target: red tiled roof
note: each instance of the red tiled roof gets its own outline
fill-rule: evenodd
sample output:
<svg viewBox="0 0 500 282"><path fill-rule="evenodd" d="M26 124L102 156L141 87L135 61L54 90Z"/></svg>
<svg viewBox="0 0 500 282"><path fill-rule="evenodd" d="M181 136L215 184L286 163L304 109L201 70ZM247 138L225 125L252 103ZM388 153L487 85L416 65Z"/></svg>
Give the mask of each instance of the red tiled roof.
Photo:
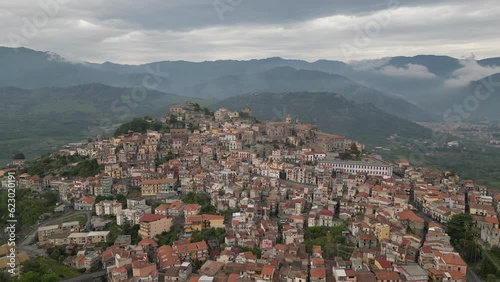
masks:
<svg viewBox="0 0 500 282"><path fill-rule="evenodd" d="M140 222L151 222L159 220L163 218L166 218L166 216L159 214L145 214L140 218Z"/></svg>
<svg viewBox="0 0 500 282"><path fill-rule="evenodd" d="M410 220L410 221L423 223L424 221L425 220L416 215L413 211L409 210L406 210L402 212L397 213L400 220Z"/></svg>
<svg viewBox="0 0 500 282"><path fill-rule="evenodd" d="M333 216L334 215L333 212L329 211L331 210L326 209L322 209L319 213L319 215L329 216Z"/></svg>
<svg viewBox="0 0 500 282"><path fill-rule="evenodd" d="M83 196L79 201L89 203L89 204L94 202L95 200L92 198L87 196Z"/></svg>
<svg viewBox="0 0 500 282"><path fill-rule="evenodd" d="M138 245L142 246L153 245L151 246L156 246L158 245L154 239L150 238L146 238L142 240L138 243Z"/></svg>

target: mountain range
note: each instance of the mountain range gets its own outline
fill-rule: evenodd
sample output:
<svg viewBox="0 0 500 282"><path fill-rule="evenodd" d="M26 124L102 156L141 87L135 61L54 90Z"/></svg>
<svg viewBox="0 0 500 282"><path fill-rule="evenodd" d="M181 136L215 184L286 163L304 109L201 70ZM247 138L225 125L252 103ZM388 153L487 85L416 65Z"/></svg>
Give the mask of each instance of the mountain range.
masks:
<svg viewBox="0 0 500 282"><path fill-rule="evenodd" d="M29 156L35 156L41 153L48 152L68 142L79 142L101 135L110 135L119 125L136 117L151 116L158 117L164 115L168 109L168 105L182 103L188 100L198 102L200 100L152 90L147 90L144 95L138 96L135 89L113 87L101 84L87 84L68 87L48 87L33 89L23 89L12 87L6 87L0 88L0 117L0 163L4 163L17 152L21 152Z"/></svg>
<svg viewBox="0 0 500 282"><path fill-rule="evenodd" d="M409 137L414 129L419 137L427 134L412 121L447 121L446 116L456 103L468 108L467 116L459 121L500 120L500 98L497 90L500 77L500 58L489 58L478 61L474 58L458 59L446 56L423 55L411 57L391 57L374 60L354 61L348 63L330 60L320 60L313 62L285 59L277 57L244 61L228 60L198 62L178 61L163 61L137 65L128 65L111 63L72 62L54 53L21 48L0 47L0 97L9 102L0 104L0 132L15 132L4 136L0 142L12 151L40 152L39 148L31 149L35 137L46 142L45 149L84 137L83 131L93 127L105 118L105 126L96 127L110 129L137 116L149 115L155 117L165 112L169 104L195 99L201 104L234 107L249 104L260 119L272 117L272 111L286 106L291 114L294 108L304 121L318 121L325 130L361 139L364 132L371 132L379 140L398 132ZM130 102L131 93L146 86L155 86L138 105ZM306 108L295 106L278 97L286 97L298 104L306 95L312 95ZM478 100L478 105L470 105L481 86L488 91L487 98ZM336 104L330 105L326 99L332 99ZM265 100L266 95L271 102L272 108ZM306 114L307 108L315 110L310 114Z"/></svg>

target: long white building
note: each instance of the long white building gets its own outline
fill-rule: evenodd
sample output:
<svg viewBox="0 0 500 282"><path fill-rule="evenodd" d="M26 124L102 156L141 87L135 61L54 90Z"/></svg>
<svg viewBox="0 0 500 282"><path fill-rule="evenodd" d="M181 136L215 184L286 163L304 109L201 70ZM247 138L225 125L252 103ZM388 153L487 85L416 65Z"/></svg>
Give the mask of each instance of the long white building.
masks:
<svg viewBox="0 0 500 282"><path fill-rule="evenodd" d="M368 175L381 176L387 175L388 176L392 176L393 172L393 167L391 164L385 163L381 161L373 159L366 159L361 161L354 161L332 160L322 160L318 162L319 165L336 170L341 170L350 173L355 174L359 172L367 173Z"/></svg>

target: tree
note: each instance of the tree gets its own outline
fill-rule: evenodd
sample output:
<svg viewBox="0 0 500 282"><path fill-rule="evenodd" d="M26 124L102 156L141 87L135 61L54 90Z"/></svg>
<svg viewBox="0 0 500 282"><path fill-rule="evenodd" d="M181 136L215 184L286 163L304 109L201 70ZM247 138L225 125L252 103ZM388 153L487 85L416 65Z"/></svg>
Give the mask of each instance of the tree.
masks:
<svg viewBox="0 0 500 282"><path fill-rule="evenodd" d="M492 274L488 274L487 276L487 280L485 281L490 282L494 282L498 281L497 277L496 276Z"/></svg>
<svg viewBox="0 0 500 282"><path fill-rule="evenodd" d="M201 108L199 104L197 103L195 103L194 106L194 110L197 111L201 111Z"/></svg>
<svg viewBox="0 0 500 282"><path fill-rule="evenodd" d="M55 273L47 273L43 275L42 276L42 282L52 282L59 281L60 279L60 277Z"/></svg>
<svg viewBox="0 0 500 282"><path fill-rule="evenodd" d="M170 124L174 124L177 123L177 117L175 115L171 115L169 121Z"/></svg>
<svg viewBox="0 0 500 282"><path fill-rule="evenodd" d="M18 280L22 282L27 282L42 281L42 274L39 272L29 271L29 272L22 274L20 279Z"/></svg>
<svg viewBox="0 0 500 282"><path fill-rule="evenodd" d="M360 152L355 142L354 141L351 145L350 152L355 155L358 156L360 155Z"/></svg>
<svg viewBox="0 0 500 282"><path fill-rule="evenodd" d="M7 274L7 272L0 271L0 281L11 282L15 281L12 279L11 278L10 274Z"/></svg>
<svg viewBox="0 0 500 282"><path fill-rule="evenodd" d="M481 248L478 244L478 237L479 231L477 227L475 227L472 216L470 214L463 213L453 216L447 224L447 234L449 234L451 240L450 240L453 246L458 249L463 259L469 262L476 262L481 256Z"/></svg>
<svg viewBox="0 0 500 282"><path fill-rule="evenodd" d="M451 243L455 245L459 244L465 237L464 226L472 224L473 220L471 215L470 214L460 213L462 214L455 215L448 221L446 229L448 235L449 234L450 235Z"/></svg>
<svg viewBox="0 0 500 282"><path fill-rule="evenodd" d="M209 107L204 107L203 110L204 115L211 116L213 116L213 112L212 112L207 108Z"/></svg>

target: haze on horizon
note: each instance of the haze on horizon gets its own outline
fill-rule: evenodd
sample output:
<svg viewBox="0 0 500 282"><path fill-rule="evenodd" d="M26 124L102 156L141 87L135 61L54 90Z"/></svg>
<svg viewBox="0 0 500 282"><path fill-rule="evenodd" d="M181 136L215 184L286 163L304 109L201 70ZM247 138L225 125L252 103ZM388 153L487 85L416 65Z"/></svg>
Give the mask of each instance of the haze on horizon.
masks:
<svg viewBox="0 0 500 282"><path fill-rule="evenodd" d="M363 0L358 1L322 0L311 2L296 0L265 1L261 0L189 0L177 1L154 0L146 2L112 0L108 1L92 0L86 1L64 0L26 0L21 2L5 1L0 2L1 46L21 47L54 52L72 61L111 62L126 64L137 64L165 60L179 60L196 61L230 59L244 60L260 58L275 57L312 61L327 59L343 61L373 59L391 56L411 56L421 54L445 55L461 58L472 53L478 58L495 57L499 56L500 37L496 28L500 25L500 6L494 1L460 1L444 0L438 1L424 0L420 1L402 0L375 1Z"/></svg>

